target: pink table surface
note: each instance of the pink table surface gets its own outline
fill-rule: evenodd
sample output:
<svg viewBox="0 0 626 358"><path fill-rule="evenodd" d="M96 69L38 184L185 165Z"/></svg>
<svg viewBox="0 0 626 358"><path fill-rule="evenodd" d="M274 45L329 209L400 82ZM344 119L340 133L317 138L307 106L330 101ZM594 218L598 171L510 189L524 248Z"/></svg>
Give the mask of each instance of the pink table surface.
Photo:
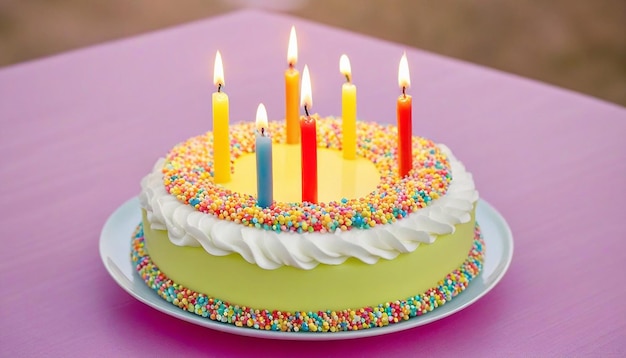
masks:
<svg viewBox="0 0 626 358"><path fill-rule="evenodd" d="M244 11L0 69L0 196L3 204L0 219L0 356L53 356L252 355L287 356L297 354L403 356L409 353L478 356L626 354L626 285L622 284L625 254L626 110L620 106L527 79L291 17L255 11ZM437 322L403 332L364 339L320 343L265 340L221 333L172 318L140 303L123 291L108 275L98 255L99 232L108 216L126 200L138 194L140 180L151 168L154 161L176 143L211 128L212 61L217 48L222 52L233 121L253 120L258 102L265 102L271 119L283 118L283 76L290 25L297 26L300 51L298 69L308 64L312 75L314 110L324 115L340 115L340 86L344 79L338 72L338 57L345 52L350 56L355 84L359 91L359 119L394 123L398 61L406 49L412 73L415 133L448 144L472 171L482 197L499 209L511 226L515 241L515 254L510 270L498 286L471 307Z"/></svg>

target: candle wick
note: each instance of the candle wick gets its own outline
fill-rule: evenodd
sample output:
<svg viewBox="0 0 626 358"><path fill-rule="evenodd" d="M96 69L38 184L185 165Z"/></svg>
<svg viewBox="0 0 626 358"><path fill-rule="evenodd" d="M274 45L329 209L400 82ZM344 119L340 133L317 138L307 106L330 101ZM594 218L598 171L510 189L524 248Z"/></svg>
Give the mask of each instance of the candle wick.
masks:
<svg viewBox="0 0 626 358"><path fill-rule="evenodd" d="M404 98L406 98L406 88L404 85L402 88L402 93Z"/></svg>
<svg viewBox="0 0 626 358"><path fill-rule="evenodd" d="M308 110L307 106L305 104L304 108L306 116L308 117L310 116Z"/></svg>
<svg viewBox="0 0 626 358"><path fill-rule="evenodd" d="M217 92L221 92L222 85L223 84L219 83L218 84Z"/></svg>
<svg viewBox="0 0 626 358"><path fill-rule="evenodd" d="M261 127L261 135L264 136L265 136L265 128L263 127Z"/></svg>
<svg viewBox="0 0 626 358"><path fill-rule="evenodd" d="M350 75L349 74L345 74L346 79L349 84L351 82Z"/></svg>
<svg viewBox="0 0 626 358"><path fill-rule="evenodd" d="M293 62L289 62L289 68L292 69L294 68L294 63Z"/></svg>

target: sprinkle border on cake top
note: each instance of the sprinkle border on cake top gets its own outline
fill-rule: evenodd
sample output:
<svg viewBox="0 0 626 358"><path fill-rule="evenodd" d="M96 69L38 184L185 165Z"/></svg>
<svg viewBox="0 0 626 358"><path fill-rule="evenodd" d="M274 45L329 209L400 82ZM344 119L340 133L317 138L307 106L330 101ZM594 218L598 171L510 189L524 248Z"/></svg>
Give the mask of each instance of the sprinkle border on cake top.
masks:
<svg viewBox="0 0 626 358"><path fill-rule="evenodd" d="M450 165L446 155L430 140L416 136L412 137L413 153L413 168L405 178L397 176L397 126L357 121L357 155L370 160L380 173L380 182L374 190L364 197L316 204L305 202L275 202L267 208L256 206L256 196L232 191L213 182L212 148L213 138L212 131L192 138L174 147L167 156L163 168L163 179L166 190L180 201L193 207L198 211L246 226L279 232L333 232L337 230L365 229L394 222L424 207L445 194L452 179ZM230 129L232 162L243 154L255 152L254 122L231 125ZM318 147L341 150L341 119L330 117L317 120L317 139ZM269 128L274 143L285 143L284 122L269 122Z"/></svg>

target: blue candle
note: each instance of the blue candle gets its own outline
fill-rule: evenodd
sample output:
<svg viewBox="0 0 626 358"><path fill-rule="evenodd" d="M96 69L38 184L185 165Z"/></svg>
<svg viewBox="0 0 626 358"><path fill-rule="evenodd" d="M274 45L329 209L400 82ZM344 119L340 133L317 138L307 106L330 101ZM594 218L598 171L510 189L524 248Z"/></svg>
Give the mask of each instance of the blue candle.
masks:
<svg viewBox="0 0 626 358"><path fill-rule="evenodd" d="M264 208L271 206L273 199L272 150L272 143L267 130L268 126L267 115L265 107L262 103L258 106L256 118L256 159L257 181L257 205Z"/></svg>

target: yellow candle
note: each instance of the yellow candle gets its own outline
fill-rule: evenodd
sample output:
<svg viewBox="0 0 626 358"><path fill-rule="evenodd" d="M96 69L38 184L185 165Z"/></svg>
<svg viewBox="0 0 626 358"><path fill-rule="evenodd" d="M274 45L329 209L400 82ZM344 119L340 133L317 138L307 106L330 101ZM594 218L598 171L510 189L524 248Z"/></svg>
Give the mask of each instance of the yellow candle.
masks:
<svg viewBox="0 0 626 358"><path fill-rule="evenodd" d="M214 179L215 183L224 183L230 181L231 173L230 147L229 130L229 102L228 97L222 90L224 83L224 78L222 61L220 52L217 51L215 60L214 71L214 83L217 87L217 92L212 93L213 121L213 136L214 140L213 147L213 159Z"/></svg>
<svg viewBox="0 0 626 358"><path fill-rule="evenodd" d="M300 140L299 107L299 99L300 95L299 90L299 73L295 68L297 60L297 41L295 29L292 26L289 40L288 51L288 61L289 67L285 73L286 107L285 117L286 119L286 135L288 144L298 144Z"/></svg>
<svg viewBox="0 0 626 358"><path fill-rule="evenodd" d="M347 82L342 85L342 132L343 140L342 144L343 150L343 155L344 159L352 160L356 158L356 86L351 83L351 66L348 58L345 54L340 57L340 71L346 78Z"/></svg>

